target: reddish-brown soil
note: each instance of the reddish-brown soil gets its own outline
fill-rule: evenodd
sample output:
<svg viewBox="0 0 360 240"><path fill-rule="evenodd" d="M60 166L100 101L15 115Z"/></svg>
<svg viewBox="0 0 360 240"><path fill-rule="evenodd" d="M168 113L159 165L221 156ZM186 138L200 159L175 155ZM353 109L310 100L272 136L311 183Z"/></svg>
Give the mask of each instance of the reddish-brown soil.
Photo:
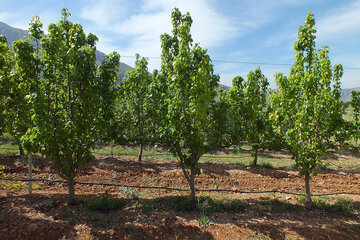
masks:
<svg viewBox="0 0 360 240"><path fill-rule="evenodd" d="M28 195L26 184L20 185L20 190L8 181L3 181L0 185L0 239L180 239L360 239L360 188L360 171L353 169L341 169L321 172L312 179L311 185L313 194L340 192L358 193L359 195L345 195L354 201L355 210L351 213L327 211L317 208L310 210L296 210L295 208L266 210L259 208L261 202L267 199L277 198L291 206L297 204L296 196L285 194L247 194L214 192L216 193L197 193L215 198L227 197L233 199L238 199L248 204L245 210L233 213L215 212L207 214L212 223L208 226L200 225L198 220L202 213L198 211L155 210L149 213L142 210L136 203L141 199L154 199L165 196L174 196L187 193L181 193L174 191L154 189L137 189L138 199L134 198L130 199L120 187L89 185L76 185L76 193L84 202L107 191L113 196L126 199L127 203L125 209L108 212L91 211L82 204L67 206L67 185L63 183L36 182L41 188L33 191L33 195ZM92 165L78 173L76 182L113 183L125 185L158 186L181 188L187 188L188 186L182 172L175 162L158 159L139 163L132 157L99 157ZM298 178L296 170L275 168L271 169L215 163L217 164L200 164L203 173L196 178L196 188L201 189L228 189L245 191L278 190L299 193L303 192L303 180ZM27 168L26 164L17 164L15 156L0 156L0 165L5 166L4 172L10 179L26 178ZM33 173L37 178L61 180L52 170L46 159L35 158Z"/></svg>

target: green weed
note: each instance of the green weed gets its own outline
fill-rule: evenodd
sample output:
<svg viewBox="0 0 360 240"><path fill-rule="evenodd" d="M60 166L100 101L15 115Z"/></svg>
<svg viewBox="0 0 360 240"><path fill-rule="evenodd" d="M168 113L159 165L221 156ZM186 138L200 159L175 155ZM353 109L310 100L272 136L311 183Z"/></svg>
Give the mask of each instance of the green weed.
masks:
<svg viewBox="0 0 360 240"><path fill-rule="evenodd" d="M26 188L27 184L26 186L26 183L18 181L14 181L16 182L12 182L6 183L4 184L6 188L7 187L9 189L15 190L16 191L20 191Z"/></svg>
<svg viewBox="0 0 360 240"><path fill-rule="evenodd" d="M126 204L126 201L122 199L114 198L109 194L106 191L106 193L102 195L90 200L87 205L90 210L101 211L105 212L108 211L116 210L124 208Z"/></svg>
<svg viewBox="0 0 360 240"><path fill-rule="evenodd" d="M122 191L127 198L132 199L139 199L139 197L141 193L138 189L134 188L127 187L123 187L122 190Z"/></svg>
<svg viewBox="0 0 360 240"><path fill-rule="evenodd" d="M207 216L203 213L200 213L200 215L198 219L198 221L199 225L207 227L205 226L209 226L213 224L212 220Z"/></svg>

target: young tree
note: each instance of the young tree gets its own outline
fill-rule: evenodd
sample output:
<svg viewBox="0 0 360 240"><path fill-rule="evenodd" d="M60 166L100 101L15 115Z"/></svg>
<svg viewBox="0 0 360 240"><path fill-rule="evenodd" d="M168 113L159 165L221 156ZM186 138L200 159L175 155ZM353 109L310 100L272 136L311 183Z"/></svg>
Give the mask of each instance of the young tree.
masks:
<svg viewBox="0 0 360 240"><path fill-rule="evenodd" d="M296 163L300 168L299 175L304 177L306 193L306 203L309 208L311 205L310 177L316 167L321 164L320 157L324 155L328 149L327 140L334 136L335 130L334 123L341 118L340 93L340 79L343 73L342 65L336 65L332 68L328 55L329 51L327 47L317 50L315 48L315 20L313 14L309 12L305 20L305 24L299 28L298 35L298 41L293 45L296 52L295 61L291 69L289 77L279 74L275 75L278 88L278 92L271 95L271 100L273 112L271 118L277 130L283 137L291 152Z"/></svg>
<svg viewBox="0 0 360 240"><path fill-rule="evenodd" d="M266 109L267 107L267 101L266 99L268 83L267 79L261 72L260 68L258 68L254 71L249 72L246 82L240 77L236 77L233 81L233 86L230 90L230 98L232 110L231 115L232 125L234 129L232 132L233 138L238 140L234 143L239 144L240 137L250 143L253 151L252 155L254 156L253 165L257 166L258 150L265 147L266 143L266 138L268 135L267 121L268 117Z"/></svg>
<svg viewBox="0 0 360 240"><path fill-rule="evenodd" d="M12 71L14 63L13 57L13 53L7 43L6 37L1 35L0 36L0 133L1 135L4 131L6 127L6 114L5 110L8 104L8 101L10 93L9 89L12 76Z"/></svg>
<svg viewBox="0 0 360 240"><path fill-rule="evenodd" d="M217 92L217 96L211 107L210 113L209 124L209 141L212 141L211 145L221 147L228 147L230 144L230 133L229 129L230 121L230 116L229 111L230 107L229 96L229 92L222 87L220 87Z"/></svg>
<svg viewBox="0 0 360 240"><path fill-rule="evenodd" d="M86 36L80 24L74 24L68 20L70 13L64 8L62 14L62 20L58 23L49 25L47 35L41 38L38 28L30 28L30 33L41 41L41 72L42 78L39 84L38 92L29 97L34 107L34 114L32 118L34 126L23 139L27 149L37 150L52 159L54 165L61 177L68 181L69 193L69 203L75 203L74 178L79 167L83 166L93 159L91 151L94 146L95 141L103 136L102 132L106 127L113 110L113 102L115 98L115 82L117 78L120 56L115 53L106 56L103 63L97 68L95 50L97 38L93 33Z"/></svg>
<svg viewBox="0 0 360 240"><path fill-rule="evenodd" d="M205 50L201 48L198 44L193 45L193 41L190 34L192 20L189 14L183 15L176 7L172 12L172 22L173 26L172 35L164 34L161 36L162 46L162 56L161 71L157 79L157 90L167 90L164 92L160 93L161 99L158 103L164 105L158 109L165 109L162 118L160 132L162 145L171 152L177 158L184 175L190 186L190 208L194 210L197 206L197 202L195 194L195 175L200 173L197 164L201 156L212 148L211 134L209 134L209 122L211 107L215 100L219 77L213 73L213 67L210 59Z"/></svg>
<svg viewBox="0 0 360 240"><path fill-rule="evenodd" d="M6 115L7 128L7 132L11 134L19 145L20 155L22 160L24 157L24 153L20 138L31 128L32 107L28 97L34 92L38 85L38 60L36 56L36 49L28 38L24 40L21 39L13 42L14 60L14 65L12 71L12 76L9 81L8 90L10 92L8 96L7 106L5 111Z"/></svg>
<svg viewBox="0 0 360 240"><path fill-rule="evenodd" d="M151 135L150 129L151 125L149 123L150 117L146 107L146 102L149 95L149 86L152 81L152 77L149 73L147 67L148 63L146 59L136 55L135 68L127 72L127 73L120 86L119 103L122 110L120 113L124 128L123 131L126 136L128 142L138 143L140 147L138 161L141 161L142 157L143 147L150 141Z"/></svg>
<svg viewBox="0 0 360 240"><path fill-rule="evenodd" d="M360 92L358 91L352 91L351 93L351 97L350 106L352 107L353 111L353 118L354 116L353 123L354 137L356 146L358 146L358 140L360 136Z"/></svg>

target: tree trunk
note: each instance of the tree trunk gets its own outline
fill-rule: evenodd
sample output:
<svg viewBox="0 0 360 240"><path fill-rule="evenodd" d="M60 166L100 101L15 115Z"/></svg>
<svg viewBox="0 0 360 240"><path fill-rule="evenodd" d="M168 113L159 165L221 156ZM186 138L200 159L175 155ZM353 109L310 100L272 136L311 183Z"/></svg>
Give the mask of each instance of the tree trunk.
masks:
<svg viewBox="0 0 360 240"><path fill-rule="evenodd" d="M190 189L190 210L196 210L197 208L197 202L195 190L195 166L193 167L191 167L191 172L189 181Z"/></svg>
<svg viewBox="0 0 360 240"><path fill-rule="evenodd" d="M69 205L74 205L76 204L75 195L74 180L74 178L70 178L72 177L68 178L68 185L69 193L69 197L68 201Z"/></svg>
<svg viewBox="0 0 360 240"><path fill-rule="evenodd" d="M29 179L28 184L28 194L32 194L32 180L31 182L32 178L32 156L30 152L28 155L28 181Z"/></svg>
<svg viewBox="0 0 360 240"><path fill-rule="evenodd" d="M310 209L312 207L312 203L310 187L310 173L306 173L305 176L305 193L306 201L305 205L307 209Z"/></svg>
<svg viewBox="0 0 360 240"><path fill-rule="evenodd" d="M258 152L258 148L253 149L255 150L254 153L254 159L252 164L253 166L257 166Z"/></svg>
<svg viewBox="0 0 360 240"><path fill-rule="evenodd" d="M22 144L18 144L20 157L20 161L23 162L24 162L25 155L24 150L21 145Z"/></svg>
<svg viewBox="0 0 360 240"><path fill-rule="evenodd" d="M112 140L110 144L111 150L110 149L111 157L115 156L114 155L114 144Z"/></svg>
<svg viewBox="0 0 360 240"><path fill-rule="evenodd" d="M143 144L140 144L139 154L138 159L138 160L140 163L142 159L143 149Z"/></svg>

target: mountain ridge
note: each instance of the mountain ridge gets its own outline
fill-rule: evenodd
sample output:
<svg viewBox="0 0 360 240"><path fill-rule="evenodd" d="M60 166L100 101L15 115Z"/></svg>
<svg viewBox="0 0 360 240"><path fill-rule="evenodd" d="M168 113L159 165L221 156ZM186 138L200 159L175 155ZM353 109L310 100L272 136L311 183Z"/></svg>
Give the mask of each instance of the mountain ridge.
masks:
<svg viewBox="0 0 360 240"><path fill-rule="evenodd" d="M15 28L5 23L0 21L0 35L4 35L7 39L7 41L10 47L12 46L12 42L25 37L29 37L29 34L27 30L19 29L20 28ZM133 69L132 67L120 61L119 78L120 82L125 76L127 71ZM96 50L96 56L98 65L99 64L103 61L106 54L98 50Z"/></svg>

